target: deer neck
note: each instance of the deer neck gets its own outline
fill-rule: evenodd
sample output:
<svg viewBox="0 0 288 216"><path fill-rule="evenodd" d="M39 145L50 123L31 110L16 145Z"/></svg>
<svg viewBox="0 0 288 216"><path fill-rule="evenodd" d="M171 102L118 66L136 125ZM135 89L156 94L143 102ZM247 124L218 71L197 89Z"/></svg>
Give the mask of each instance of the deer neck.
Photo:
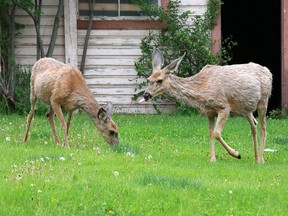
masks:
<svg viewBox="0 0 288 216"><path fill-rule="evenodd" d="M91 117L94 123L97 124L99 123L98 117L97 115L100 108L99 104L97 103L92 94L88 94L86 95L82 95L77 97L77 102L76 102L79 108L83 109L87 114L87 115Z"/></svg>
<svg viewBox="0 0 288 216"><path fill-rule="evenodd" d="M193 76L191 77L186 78L178 77L174 75L170 74L172 75L169 75L167 84L165 90L168 95L174 98L179 102L181 102L190 105L194 107L199 108L199 101L201 97L201 96L196 90L200 84L197 80L195 80Z"/></svg>

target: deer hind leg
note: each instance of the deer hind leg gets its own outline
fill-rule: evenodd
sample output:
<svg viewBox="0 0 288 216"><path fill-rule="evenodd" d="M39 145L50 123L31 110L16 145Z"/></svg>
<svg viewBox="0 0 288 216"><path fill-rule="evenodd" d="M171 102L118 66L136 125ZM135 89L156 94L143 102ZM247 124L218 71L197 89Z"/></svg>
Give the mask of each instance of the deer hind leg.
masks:
<svg viewBox="0 0 288 216"><path fill-rule="evenodd" d="M58 119L62 128L64 135L64 147L69 148L69 145L67 133L67 125L64 118L61 108L61 106L55 102L53 102L52 100L51 105L54 111L55 112Z"/></svg>
<svg viewBox="0 0 288 216"><path fill-rule="evenodd" d="M222 145L230 155L236 158L241 159L239 152L230 147L224 140L221 135L222 131L227 120L229 116L229 111L225 110L223 111L218 113L218 116L216 124L213 135Z"/></svg>
<svg viewBox="0 0 288 216"><path fill-rule="evenodd" d="M54 121L54 111L52 107L50 105L49 108L46 114L46 118L47 117L51 127L53 134L55 140L58 146L60 143L59 138L56 131Z"/></svg>
<svg viewBox="0 0 288 216"><path fill-rule="evenodd" d="M29 113L27 118L26 131L25 136L23 141L26 142L29 136L29 132L32 120L35 112L37 99L36 96L35 96L31 94L31 102L30 100L31 105L31 109Z"/></svg>
<svg viewBox="0 0 288 216"><path fill-rule="evenodd" d="M260 101L258 105L258 109L257 109L260 121L260 152L258 158L258 163L264 163L264 158L263 154L265 145L266 135L266 121L267 105L267 101Z"/></svg>
<svg viewBox="0 0 288 216"><path fill-rule="evenodd" d="M246 117L251 127L251 133L254 146L254 150L255 160L258 161L258 150L257 135L257 131L256 126L257 122L253 115L253 113L249 113Z"/></svg>
<svg viewBox="0 0 288 216"><path fill-rule="evenodd" d="M213 132L214 134L215 120L215 116L209 116L208 118L209 126L209 130L210 146L210 162L214 162L216 161L215 150L214 141L214 137Z"/></svg>

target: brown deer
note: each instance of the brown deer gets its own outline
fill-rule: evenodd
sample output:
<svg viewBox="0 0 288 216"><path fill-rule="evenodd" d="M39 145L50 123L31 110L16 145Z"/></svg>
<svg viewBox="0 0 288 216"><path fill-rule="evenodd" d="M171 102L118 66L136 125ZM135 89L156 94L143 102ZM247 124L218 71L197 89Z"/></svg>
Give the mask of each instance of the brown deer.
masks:
<svg viewBox="0 0 288 216"><path fill-rule="evenodd" d="M271 94L272 86L272 75L267 68L254 63L243 64L222 66L211 65L207 65L196 75L187 78L183 78L170 74L177 69L184 56L174 60L167 66L161 70L165 59L159 49L154 50L152 61L153 71L150 77L148 78L149 84L144 94L144 98L139 101L140 103L148 100L152 97L165 93L179 101L195 107L202 113L208 117L209 125L210 149L210 161L216 161L214 146L214 137L219 141L230 155L239 159L241 158L239 152L230 147L221 136L225 123L231 113L245 117L248 121L251 127L251 132L254 144L255 160L260 163L264 163L263 150L264 150L266 135L266 116L268 101ZM260 147L260 153L258 157L258 148L256 132L256 126L257 122L252 114L257 110L261 124ZM214 121L217 116L217 122Z"/></svg>
<svg viewBox="0 0 288 216"><path fill-rule="evenodd" d="M64 136L64 146L69 148L68 133L73 111L78 108L81 108L90 116L96 127L105 140L111 145L117 144L119 143L117 126L111 117L112 109L109 105L107 110L99 106L88 87L83 76L79 70L52 58L42 58L35 63L32 69L30 86L31 84L30 96L31 108L27 120L27 127L24 142L28 139L31 122L35 112L37 99L38 99L50 106L46 115L49 121L56 142L59 146L60 142L56 132L53 118L55 113L63 130ZM68 118L66 123L61 108L65 108L68 112Z"/></svg>

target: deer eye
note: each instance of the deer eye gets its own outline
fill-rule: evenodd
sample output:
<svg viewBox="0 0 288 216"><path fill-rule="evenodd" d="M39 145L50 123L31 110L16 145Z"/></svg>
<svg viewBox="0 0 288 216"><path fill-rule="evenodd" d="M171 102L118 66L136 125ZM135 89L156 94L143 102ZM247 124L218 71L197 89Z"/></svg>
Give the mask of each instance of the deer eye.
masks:
<svg viewBox="0 0 288 216"><path fill-rule="evenodd" d="M155 81L158 83L156 84L162 84L163 80L160 79L160 80Z"/></svg>

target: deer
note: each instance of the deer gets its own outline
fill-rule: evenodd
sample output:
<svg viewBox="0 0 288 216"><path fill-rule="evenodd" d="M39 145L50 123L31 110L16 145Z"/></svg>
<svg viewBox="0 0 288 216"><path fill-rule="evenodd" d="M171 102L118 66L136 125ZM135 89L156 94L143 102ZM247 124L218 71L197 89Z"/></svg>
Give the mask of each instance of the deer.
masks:
<svg viewBox="0 0 288 216"><path fill-rule="evenodd" d="M139 102L140 103L147 101L151 98L165 93L179 102L184 103L197 109L204 115L208 117L210 146L210 162L216 162L214 143L215 139L220 142L229 154L236 158L241 159L240 153L229 146L225 140L221 136L224 126L230 114L242 116L247 119L250 125L252 138L254 146L254 153L255 161L259 163L264 163L263 153L266 139L266 116L268 104L272 89L272 75L268 68L252 62L245 64L235 64L222 66L216 65L207 65L202 68L199 73L190 77L184 78L173 75L172 72L177 70L185 54L179 58L174 60L167 66L161 69L164 63L164 57L160 50L156 48L152 55L152 73L147 79L149 83L145 90L143 97ZM256 125L257 121L252 114L256 109L260 120L260 152L258 156L257 131Z"/></svg>
<svg viewBox="0 0 288 216"><path fill-rule="evenodd" d="M29 136L29 131L36 108L36 103L38 99L49 106L48 110L46 114L52 130L57 145L61 145L55 128L54 121L54 114L56 114L62 128L64 136L64 147L70 148L68 140L68 133L72 116L74 110L79 109L84 110L92 120L101 135L110 146L116 145L119 143L118 132L118 128L116 124L112 119L112 105L108 105L106 109L100 106L95 99L92 93L89 89L81 72L77 69L52 58L42 58L35 63L32 68L30 84L30 97L31 109L27 117L26 134L25 132L24 142L26 142ZM63 115L62 108L67 109L67 122Z"/></svg>

